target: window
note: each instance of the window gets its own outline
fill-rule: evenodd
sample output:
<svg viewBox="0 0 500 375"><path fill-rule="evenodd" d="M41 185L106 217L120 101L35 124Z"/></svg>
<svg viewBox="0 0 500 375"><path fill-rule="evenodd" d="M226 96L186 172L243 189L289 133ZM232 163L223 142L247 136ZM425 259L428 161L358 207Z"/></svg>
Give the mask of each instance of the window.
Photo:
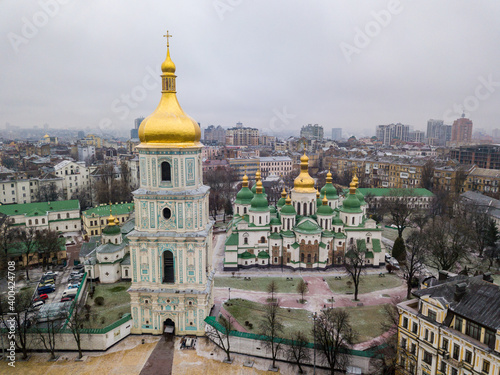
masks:
<svg viewBox="0 0 500 375"><path fill-rule="evenodd" d="M261 244L262 243L266 243L265 237L263 235L260 239Z"/></svg>
<svg viewBox="0 0 500 375"><path fill-rule="evenodd" d="M433 343L434 343L434 339L435 335L434 332L431 332L430 338L430 342Z"/></svg>
<svg viewBox="0 0 500 375"><path fill-rule="evenodd" d="M454 328L458 331L462 332L463 319L461 317L457 316L455 318L455 323Z"/></svg>
<svg viewBox="0 0 500 375"><path fill-rule="evenodd" d="M418 330L418 324L414 322L412 326L412 332L415 334L417 334Z"/></svg>
<svg viewBox="0 0 500 375"><path fill-rule="evenodd" d="M423 361L428 364L431 365L432 365L432 354L425 351L424 352Z"/></svg>
<svg viewBox="0 0 500 375"><path fill-rule="evenodd" d="M429 338L429 333L428 329L425 329L425 333L424 338L427 342Z"/></svg>
<svg viewBox="0 0 500 375"><path fill-rule="evenodd" d="M458 360L459 360L460 353L460 349L459 345L455 344L454 343L453 350L453 359Z"/></svg>
<svg viewBox="0 0 500 375"><path fill-rule="evenodd" d="M451 375L458 375L458 370L456 368L452 368L451 371Z"/></svg>
<svg viewBox="0 0 500 375"><path fill-rule="evenodd" d="M248 243L248 238L246 237L244 237L244 244L247 245Z"/></svg>
<svg viewBox="0 0 500 375"><path fill-rule="evenodd" d="M482 371L483 372L487 374L489 374L490 366L490 362L486 360L483 360Z"/></svg>
<svg viewBox="0 0 500 375"><path fill-rule="evenodd" d="M445 349L443 350L448 351L448 348L449 342L447 338L443 338L442 345L442 349Z"/></svg>
<svg viewBox="0 0 500 375"><path fill-rule="evenodd" d="M465 359L464 357L465 362L469 363L470 365L472 362L472 352L468 350L466 350L465 355Z"/></svg>
<svg viewBox="0 0 500 375"><path fill-rule="evenodd" d="M436 316L437 316L435 311L431 310L428 310L428 315L429 319L436 321L434 320L436 320Z"/></svg>
<svg viewBox="0 0 500 375"><path fill-rule="evenodd" d="M168 208L164 208L162 212L163 213L163 217L167 220L171 217L171 210Z"/></svg>
<svg viewBox="0 0 500 375"><path fill-rule="evenodd" d="M406 349L407 344L407 340L406 338L402 338L401 343L401 347L405 349Z"/></svg>
<svg viewBox="0 0 500 375"><path fill-rule="evenodd" d="M446 369L447 365L444 361L441 361L440 371L443 373L446 373Z"/></svg>
<svg viewBox="0 0 500 375"><path fill-rule="evenodd" d="M487 329L485 329L485 333L484 342L490 348L494 349L495 345L495 340L496 340L495 336L495 332L491 330Z"/></svg>
<svg viewBox="0 0 500 375"><path fill-rule="evenodd" d="M169 182L171 181L171 167L169 163L167 162L162 162L161 165L161 177L162 181Z"/></svg>
<svg viewBox="0 0 500 375"><path fill-rule="evenodd" d="M466 324L466 334L471 337L477 340L480 340L481 334L481 326L480 326L477 324L470 321L467 321Z"/></svg>
<svg viewBox="0 0 500 375"><path fill-rule="evenodd" d="M411 351L410 349L411 354L415 355L416 353L416 345L417 344L413 343L411 345Z"/></svg>
<svg viewBox="0 0 500 375"><path fill-rule="evenodd" d="M173 254L169 251L165 251L163 254L163 283L173 283L175 282L174 269L174 263Z"/></svg>

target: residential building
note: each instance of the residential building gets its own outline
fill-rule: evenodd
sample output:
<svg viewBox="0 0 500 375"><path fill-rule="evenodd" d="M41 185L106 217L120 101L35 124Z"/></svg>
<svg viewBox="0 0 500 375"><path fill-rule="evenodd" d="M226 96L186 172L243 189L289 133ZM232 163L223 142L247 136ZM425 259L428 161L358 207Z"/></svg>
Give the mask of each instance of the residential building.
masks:
<svg viewBox="0 0 500 375"><path fill-rule="evenodd" d="M342 128L333 128L332 131L332 140L337 141L342 139Z"/></svg>
<svg viewBox="0 0 500 375"><path fill-rule="evenodd" d="M426 136L428 144L432 146L446 146L451 140L451 131L452 125L444 125L443 120L439 120L429 119L427 125L427 132Z"/></svg>
<svg viewBox="0 0 500 375"><path fill-rule="evenodd" d="M262 135L260 137L259 144L263 146L267 146L274 147L274 146L276 142L276 136Z"/></svg>
<svg viewBox="0 0 500 375"><path fill-rule="evenodd" d="M80 209L80 205L78 200L67 200L65 201L42 202L21 204L0 205L0 213L8 216L11 221L13 226L20 226L31 227L39 230L48 229L63 233L72 232L77 232L81 231Z"/></svg>
<svg viewBox="0 0 500 375"><path fill-rule="evenodd" d="M90 183L90 168L86 167L84 162L74 162L69 160L65 160L54 166L54 168L56 177L60 177L63 178L63 190L65 199L70 199L74 193L80 189L88 187Z"/></svg>
<svg viewBox="0 0 500 375"><path fill-rule="evenodd" d="M24 178L17 178L14 174L9 178L4 180L0 180L0 204L23 203L29 203L36 202L39 189L54 183L56 192L63 189L63 178L32 178L28 179Z"/></svg>
<svg viewBox="0 0 500 375"><path fill-rule="evenodd" d="M103 139L98 136L93 134L88 134L86 137L80 140L79 141L80 144L84 144L93 145L96 149L102 148L102 143Z"/></svg>
<svg viewBox="0 0 500 375"><path fill-rule="evenodd" d="M478 192L472 191L468 191L461 194L460 199L464 202L469 203L480 210L488 215L496 224L498 229L500 230L500 200L492 198Z"/></svg>
<svg viewBox="0 0 500 375"><path fill-rule="evenodd" d="M476 191L482 193L494 194L499 192L500 180L500 171L495 169L477 168L479 167L474 166L468 174L467 179L465 182L465 191Z"/></svg>
<svg viewBox="0 0 500 375"><path fill-rule="evenodd" d="M112 215L117 220L118 224L122 224L130 219L134 212L134 203L118 203L110 205L100 205L82 212L83 231L86 236L97 236L101 235L102 231L107 225L106 218Z"/></svg>
<svg viewBox="0 0 500 375"><path fill-rule="evenodd" d="M236 127L234 128L227 129L226 134L226 144L236 146L259 146L259 130L255 128L243 127Z"/></svg>
<svg viewBox="0 0 500 375"><path fill-rule="evenodd" d="M208 171L218 169L224 169L229 168L229 163L228 161L224 159L225 160L204 160L203 163L203 172L205 173Z"/></svg>
<svg viewBox="0 0 500 375"><path fill-rule="evenodd" d="M293 165L292 159L289 157L260 157L260 169L263 179L270 175L281 176L287 175L292 171Z"/></svg>
<svg viewBox="0 0 500 375"><path fill-rule="evenodd" d="M425 132L418 130L414 130L416 131L410 131L409 134L409 141L412 142L424 143L425 139Z"/></svg>
<svg viewBox="0 0 500 375"><path fill-rule="evenodd" d="M202 158L205 159L218 159L222 158L224 154L224 150L223 146L207 146L205 145L202 150Z"/></svg>
<svg viewBox="0 0 500 375"><path fill-rule="evenodd" d="M88 145L79 145L77 146L78 154L78 161L89 162L95 159L95 146L86 144Z"/></svg>
<svg viewBox="0 0 500 375"><path fill-rule="evenodd" d="M241 180L245 174L253 175L259 170L260 166L260 158L237 159L231 158L227 159L231 168L235 170L237 177Z"/></svg>
<svg viewBox="0 0 500 375"><path fill-rule="evenodd" d="M198 124L182 110L176 96L176 83L175 66L168 51L167 56L161 67L162 71L161 78L162 82L161 99L157 109L141 123L139 134L141 143L137 147L140 164L140 188L133 192L136 211L135 229L128 234L131 268L131 285L129 289L132 318L131 334L164 334L205 336L204 319L209 316L213 306L213 282L215 272L212 268L212 256L213 222L209 217L209 187L203 185L201 132Z"/></svg>
<svg viewBox="0 0 500 375"><path fill-rule="evenodd" d="M426 209L430 208L435 195L429 190L422 188L415 188L413 189L407 189L404 196L408 202L408 207L416 210L421 209ZM358 188L359 192L365 197L371 197L366 201L370 209L374 209L381 208L384 199L389 199L393 196L396 198L394 189L386 188Z"/></svg>
<svg viewBox="0 0 500 375"><path fill-rule="evenodd" d="M314 188L315 182L308 172L308 157L304 154L301 158L300 173L294 181L294 187L288 195L284 188L281 198L275 206L269 205L265 191L262 184L260 171L256 173L256 184L249 190L248 177L244 176L241 190L237 193L233 211L235 215L229 226L225 246L224 269L230 271L236 271L241 268L260 267L269 267L297 269L314 269L323 270L344 264L349 245L355 245L364 253L364 265L371 267L382 267L385 262L385 248L381 240L383 228L373 220L366 217L366 203L357 188L357 178L353 177L347 197L341 201L332 182L332 174L328 172L325 186L319 191Z"/></svg>
<svg viewBox="0 0 500 375"><path fill-rule="evenodd" d="M204 130L204 141L216 143L222 145L226 143L226 130L220 126L220 125L216 127L214 125L210 125L205 129Z"/></svg>
<svg viewBox="0 0 500 375"><path fill-rule="evenodd" d="M315 140L322 141L324 136L324 132L323 127L317 124L311 125L313 124L309 124L307 125L302 127L300 132L300 136L301 138L305 138L308 140Z"/></svg>
<svg viewBox="0 0 500 375"><path fill-rule="evenodd" d="M422 289L412 292L416 298L398 304L399 317L398 332L398 358L401 369L397 373L402 374L450 375L467 374L498 375L500 367L500 287L494 284L490 274L486 274L473 277L469 277L460 275L443 280L424 284Z"/></svg>
<svg viewBox="0 0 500 375"><path fill-rule="evenodd" d="M404 142L409 142L409 135L410 129L409 125L404 125L400 123L395 124L383 125L378 125L376 131L376 136L379 141L384 145L391 145L394 141L398 140Z"/></svg>
<svg viewBox="0 0 500 375"><path fill-rule="evenodd" d="M462 117L454 121L452 127L451 142L457 144L466 144L472 142L472 132L473 124L471 120L467 118L462 113Z"/></svg>
<svg viewBox="0 0 500 375"><path fill-rule="evenodd" d="M500 170L500 145L478 145L474 146L463 146L450 150L450 158L451 158L457 161L461 164L467 164L471 165L474 164L480 168L495 169Z"/></svg>

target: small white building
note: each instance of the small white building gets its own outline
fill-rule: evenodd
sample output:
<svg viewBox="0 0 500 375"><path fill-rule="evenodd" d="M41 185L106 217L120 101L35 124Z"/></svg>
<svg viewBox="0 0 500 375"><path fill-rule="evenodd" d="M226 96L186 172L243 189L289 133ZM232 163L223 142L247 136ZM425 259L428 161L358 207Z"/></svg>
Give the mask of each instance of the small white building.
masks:
<svg viewBox="0 0 500 375"><path fill-rule="evenodd" d="M63 178L63 190L65 198L70 199L73 194L78 191L82 188L87 188L90 182L90 168L86 167L84 162L76 162L68 160L65 160L54 166L55 176Z"/></svg>

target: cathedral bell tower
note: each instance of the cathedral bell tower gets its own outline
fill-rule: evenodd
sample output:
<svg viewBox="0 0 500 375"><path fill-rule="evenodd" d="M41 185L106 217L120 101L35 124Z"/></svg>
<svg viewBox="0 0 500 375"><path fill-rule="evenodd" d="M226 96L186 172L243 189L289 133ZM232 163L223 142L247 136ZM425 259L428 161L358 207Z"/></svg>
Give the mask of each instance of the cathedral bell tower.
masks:
<svg viewBox="0 0 500 375"><path fill-rule="evenodd" d="M185 334L204 335L204 320L213 305L212 234L213 223L209 220L208 209L209 187L203 185L200 134L199 124L182 110L176 96L176 68L170 57L168 38L172 36L167 33L167 56L161 67L162 86L160 103L153 113L143 120L139 129L140 144L137 148L139 156L140 186L134 193L135 211L135 230L129 234L132 275L132 284L130 289L133 324L132 333L143 333L160 334L164 332L173 332L181 335Z"/></svg>

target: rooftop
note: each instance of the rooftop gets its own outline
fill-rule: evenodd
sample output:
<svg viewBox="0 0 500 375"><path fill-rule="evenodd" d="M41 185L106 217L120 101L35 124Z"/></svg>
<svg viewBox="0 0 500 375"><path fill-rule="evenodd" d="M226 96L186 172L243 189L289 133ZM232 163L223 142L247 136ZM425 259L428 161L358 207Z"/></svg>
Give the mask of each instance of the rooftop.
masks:
<svg viewBox="0 0 500 375"><path fill-rule="evenodd" d="M0 205L0 213L10 216L17 215L28 215L33 216L37 214L39 215L43 215L49 212L76 210L80 210L80 205L78 200L67 200L65 201L37 202L37 203L14 204L8 205Z"/></svg>
<svg viewBox="0 0 500 375"><path fill-rule="evenodd" d="M110 215L110 205L103 205L93 208L87 210L82 213L85 217L106 217ZM111 212L113 216L127 214L131 213L134 209L134 203L129 203L111 204Z"/></svg>

